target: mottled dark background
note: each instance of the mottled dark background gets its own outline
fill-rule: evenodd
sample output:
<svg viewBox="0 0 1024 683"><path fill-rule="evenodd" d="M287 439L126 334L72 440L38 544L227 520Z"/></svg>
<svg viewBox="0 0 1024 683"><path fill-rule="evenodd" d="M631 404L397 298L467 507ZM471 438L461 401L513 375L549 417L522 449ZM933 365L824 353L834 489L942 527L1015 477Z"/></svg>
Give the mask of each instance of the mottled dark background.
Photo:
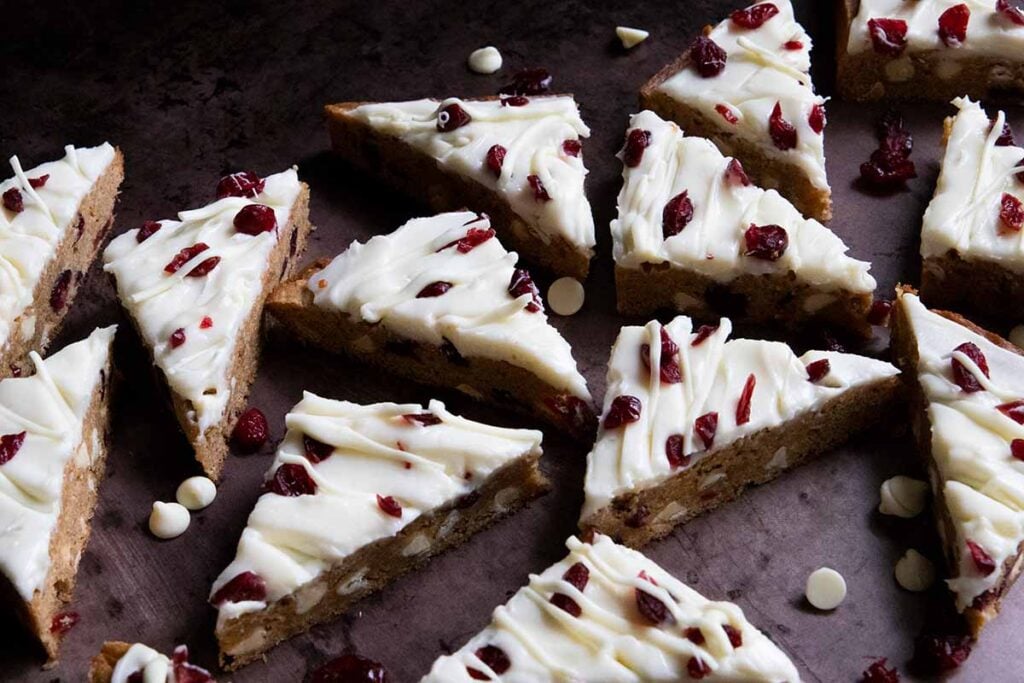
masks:
<svg viewBox="0 0 1024 683"><path fill-rule="evenodd" d="M608 223L613 215L621 168L614 157L640 84L683 49L702 24L718 20L742 1L611 2L306 2L146 3L142 2L22 3L0 1L0 154L18 154L27 167L60 155L63 144L92 145L108 140L124 150L127 169L115 231L209 202L221 173L244 168L269 174L295 163L312 189L312 216L319 227L307 256L335 255L353 240L389 231L423 210L344 167L329 155L320 109L325 102L493 94L516 68L544 65L554 73L556 89L575 93L594 135L584 146L599 243L583 312L554 322L569 340L597 398L602 396L607 352L623 320L615 312ZM918 472L908 438L880 430L682 528L646 552L709 597L734 600L793 657L807 681L853 681L874 658L884 656L904 667L929 605L945 600L941 589L927 597L903 592L892 578L893 563L912 544L937 559L930 521L883 518L876 513L879 483L892 474ZM163 651L187 642L199 664L215 667L214 613L205 603L209 584L229 560L273 450L229 460L218 498L180 539L160 543L145 531L151 502L172 499L178 483L198 469L150 380L136 341L124 328L116 349L124 380L115 413L113 450L73 606L83 618L65 641L60 666L43 673L20 639L0 637L0 680L82 681L90 659L105 639L141 640ZM230 678L237 681L299 681L309 667L349 650L386 663L397 681L415 681L438 655L462 644L528 576L563 556L563 540L575 530L586 449L552 433L545 436L546 466L556 488L539 502L360 604L352 614L272 650L266 664L251 665ZM871 124L882 109L831 102L826 142L837 217L831 224L858 257L871 260L883 293L899 281L918 281L917 231L937 173L941 121L951 108L937 104L906 107L921 176L904 192L888 198L868 197L852 189L859 165L875 146ZM275 441L281 437L284 414L304 389L356 401L426 401L433 393L275 338L266 349L251 400L270 416ZM1024 601L1012 597L956 680L1019 681ZM94 326L122 319L108 283L94 268L59 344L81 337ZM797 1L799 16L817 42L814 74L820 91L832 92L833 12L830 1ZM838 568L849 582L849 599L832 614L815 613L802 600L806 575L823 564ZM464 65L471 49L496 44L506 59L503 71L493 76L472 75ZM618 24L648 28L653 37L632 51L622 51L613 34ZM502 415L457 397L445 397L458 413L511 425ZM1019 109L1010 118L1024 132Z"/></svg>

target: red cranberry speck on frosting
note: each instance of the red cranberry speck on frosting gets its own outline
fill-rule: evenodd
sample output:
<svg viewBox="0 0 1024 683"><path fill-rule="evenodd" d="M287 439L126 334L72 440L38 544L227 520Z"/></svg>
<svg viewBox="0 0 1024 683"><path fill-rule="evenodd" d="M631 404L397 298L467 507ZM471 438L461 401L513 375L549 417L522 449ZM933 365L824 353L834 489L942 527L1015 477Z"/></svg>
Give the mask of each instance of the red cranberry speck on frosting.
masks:
<svg viewBox="0 0 1024 683"><path fill-rule="evenodd" d="M224 176L219 181L216 188L216 196L218 200L227 197L254 198L264 191L265 181L252 171L241 171Z"/></svg>
<svg viewBox="0 0 1024 683"><path fill-rule="evenodd" d="M632 168L637 166L641 163L645 149L651 144L652 136L650 131L638 129L631 129L627 135L626 141L622 152L623 158L623 163L628 167Z"/></svg>
<svg viewBox="0 0 1024 683"><path fill-rule="evenodd" d="M747 29L758 29L766 22L779 13L778 7L770 2L765 2L754 5L745 9L736 10L731 13L730 17L733 23L740 27Z"/></svg>
<svg viewBox="0 0 1024 683"><path fill-rule="evenodd" d="M727 61L727 52L710 38L702 35L697 38L690 47L689 55L699 75L704 78L710 78L719 75L725 68Z"/></svg>
<svg viewBox="0 0 1024 683"><path fill-rule="evenodd" d="M274 210L269 206L258 204L250 204L239 210L233 221L234 228L238 232L253 236L278 229Z"/></svg>

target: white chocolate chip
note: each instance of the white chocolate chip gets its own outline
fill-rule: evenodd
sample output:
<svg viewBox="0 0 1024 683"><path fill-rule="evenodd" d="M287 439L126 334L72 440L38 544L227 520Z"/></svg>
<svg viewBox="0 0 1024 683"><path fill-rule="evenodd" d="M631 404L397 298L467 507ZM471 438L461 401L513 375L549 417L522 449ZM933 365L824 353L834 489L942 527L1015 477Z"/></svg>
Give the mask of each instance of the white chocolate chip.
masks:
<svg viewBox="0 0 1024 683"><path fill-rule="evenodd" d="M935 580L936 573L933 563L914 549L909 549L896 563L894 571L895 577L899 585L908 591L917 592L924 591L931 587Z"/></svg>
<svg viewBox="0 0 1024 683"><path fill-rule="evenodd" d="M922 512L925 506L928 489L928 483L903 476L897 476L887 480L881 485L880 492L881 501L878 510L883 514L906 518L913 518Z"/></svg>
<svg viewBox="0 0 1024 683"><path fill-rule="evenodd" d="M421 554L430 549L431 543L429 538L423 533L418 533L410 540L402 551L402 555L407 557Z"/></svg>
<svg viewBox="0 0 1024 683"><path fill-rule="evenodd" d="M962 67L960 63L954 60L942 60L935 66L934 71L937 77L943 80L948 80L956 76L962 71Z"/></svg>
<svg viewBox="0 0 1024 683"><path fill-rule="evenodd" d="M888 62L885 67L886 78L891 82L904 82L909 80L914 76L915 70L914 66L909 57L905 57Z"/></svg>
<svg viewBox="0 0 1024 683"><path fill-rule="evenodd" d="M650 32L640 29L621 26L617 26L615 30L617 36L625 49L630 49L647 39Z"/></svg>
<svg viewBox="0 0 1024 683"><path fill-rule="evenodd" d="M476 73L481 74L492 74L498 71L502 65L502 57L499 51L494 46L487 46L476 50L471 53L468 60L469 68Z"/></svg>
<svg viewBox="0 0 1024 683"><path fill-rule="evenodd" d="M170 539L182 535L190 524L190 514L187 508L178 503L166 503L158 501L153 503L151 514L149 518L149 528L153 535L161 539Z"/></svg>
<svg viewBox="0 0 1024 683"><path fill-rule="evenodd" d="M210 505L216 497L217 490L215 485L209 478L202 476L195 476L187 479L180 484L176 492L176 501L189 510L193 511L202 509Z"/></svg>
<svg viewBox="0 0 1024 683"><path fill-rule="evenodd" d="M839 606L845 598L847 593L846 583L841 574L831 568L823 567L816 570L809 575L806 586L806 597L810 604L821 610L832 610Z"/></svg>
<svg viewBox="0 0 1024 683"><path fill-rule="evenodd" d="M550 309L559 315L570 316L576 313L582 308L585 298L585 292L582 284L577 280L571 277L563 277L553 282L548 291L548 302Z"/></svg>
<svg viewBox="0 0 1024 683"><path fill-rule="evenodd" d="M1024 348L1024 325L1018 325L1011 330L1008 337L1009 341L1020 348Z"/></svg>

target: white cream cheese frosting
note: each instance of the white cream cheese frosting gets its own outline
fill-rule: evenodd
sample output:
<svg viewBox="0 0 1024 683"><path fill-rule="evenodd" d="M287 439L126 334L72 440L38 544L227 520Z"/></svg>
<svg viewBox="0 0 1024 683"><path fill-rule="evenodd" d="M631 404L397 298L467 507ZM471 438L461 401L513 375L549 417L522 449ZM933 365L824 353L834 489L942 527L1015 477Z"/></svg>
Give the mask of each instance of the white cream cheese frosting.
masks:
<svg viewBox="0 0 1024 683"><path fill-rule="evenodd" d="M665 326L654 320L645 326L624 326L610 354L604 412L606 416L617 397L632 396L640 402L639 420L610 429L603 425L588 460L585 482L585 501L580 520L585 520L626 491L653 486L742 437L781 424L807 412L819 410L824 404L848 390L898 375L898 370L889 363L847 353L810 351L799 357L784 343L759 340L730 339L731 321L722 318L716 329L693 330L691 319L680 315ZM700 417L716 414L710 447L697 425ZM747 416L741 421L741 395L754 377ZM678 350L669 358L661 357L665 335ZM662 376L666 367L677 369L679 381L665 383ZM677 454L682 462L670 463L669 450ZM812 382L811 371L826 372ZM659 372L648 371L644 358ZM671 438L674 448L667 447Z"/></svg>
<svg viewBox="0 0 1024 683"><path fill-rule="evenodd" d="M1024 274L1024 239L1021 232L1004 228L1000 217L1002 197L1007 194L1024 203L1024 182L1015 176L1024 171L1024 148L997 144L1007 120L1002 110L991 120L980 105L966 98L958 98L952 102L959 110L953 122L934 196L924 216L921 240L921 253L924 258L941 257L953 249L964 259L978 259L997 262L1001 267Z"/></svg>
<svg viewBox="0 0 1024 683"><path fill-rule="evenodd" d="M1014 457L1013 441L1024 438L1024 427L998 407L1023 399L1024 358L957 323L927 309L914 294L902 293L899 299L918 345L918 380L925 397L931 427L932 487L944 498L957 538L943 540L954 549L959 562L947 583L956 596L957 607L961 612L987 591L996 587L1003 576L1002 563L1015 556L1024 536L1024 461ZM979 391L967 392L954 380L953 360L980 385ZM973 343L984 356L988 374L959 348L963 343ZM969 543L981 550L981 564L976 562ZM986 555L993 564L991 572L984 568ZM1024 441L1017 448L1024 452Z"/></svg>
<svg viewBox="0 0 1024 683"><path fill-rule="evenodd" d="M84 467L89 465L89 445L104 439L101 425L94 434L83 434L83 422L107 362L116 326L95 330L88 338L68 346L44 360L33 351L30 356L36 370L34 375L0 380L0 459L14 455L0 465L0 569L25 601L31 601L36 591L43 589L51 565L50 542L61 511L65 469L71 462Z"/></svg>
<svg viewBox="0 0 1024 683"><path fill-rule="evenodd" d="M192 403L201 440L206 430L222 420L233 386L228 374L236 356L240 330L260 296L270 259L302 188L294 169L289 170L264 178L265 185L256 197L226 197L202 208L181 212L176 220L159 221L160 228L147 237L137 229L126 232L112 241L104 253L105 270L115 276L119 298L135 321L145 343L151 348L155 364L162 370L172 391ZM277 228L254 235L238 231L233 222L242 209L255 204L271 207ZM204 275L196 276L208 267L212 259L217 259L215 266ZM179 268L170 273L173 260Z"/></svg>
<svg viewBox="0 0 1024 683"><path fill-rule="evenodd" d="M566 543L569 555L540 574L530 576L529 583L494 611L491 623L455 653L439 658L420 683L449 683L489 679L506 683L534 683L572 681L599 681L603 683L670 682L693 679L722 682L798 683L799 673L784 653L748 620L736 604L708 600L638 552L614 543L607 536L597 535L591 545L571 537Z"/></svg>
<svg viewBox="0 0 1024 683"><path fill-rule="evenodd" d="M649 131L649 144L636 167L624 166L617 218L611 222L614 261L622 268L639 268L646 263L668 263L694 271L718 281L727 281L746 273L795 273L803 281L826 290L845 290L868 293L875 289L875 280L869 275L869 264L847 256L847 247L837 235L816 220L806 218L777 192L738 182L730 170L733 159L723 156L709 140L685 136L677 125L663 120L651 111L643 111L631 117L630 130ZM746 255L745 233L751 225L776 225L785 229L789 245L775 262ZM678 233L666 237L665 206L684 193L692 209L692 217Z"/></svg>
<svg viewBox="0 0 1024 683"><path fill-rule="evenodd" d="M547 243L557 236L573 244L579 251L592 254L595 241L593 216L584 189L586 174L578 139L588 137L590 132L580 116L577 104L571 96L557 95L511 99L477 100L448 99L441 101L426 99L404 102L365 104L352 110L349 115L368 124L380 132L397 137L417 150L434 158L442 169L468 177L504 197L515 213L536 231L536 237ZM469 123L446 132L439 130L439 115L450 105L456 105L469 116ZM488 164L488 154L496 144L505 150L498 174ZM537 177L551 200L539 201L529 177ZM528 103L515 106L509 104L523 99Z"/></svg>
<svg viewBox="0 0 1024 683"><path fill-rule="evenodd" d="M134 674L141 674L141 683L197 683L201 681L214 681L207 671L187 662L188 652L184 645L176 648L173 660L140 642L131 645L127 651L117 662L112 671L110 683L130 683Z"/></svg>
<svg viewBox="0 0 1024 683"><path fill-rule="evenodd" d="M355 243L307 281L317 306L346 313L367 323L380 323L404 338L436 345L449 341L461 355L482 357L523 367L554 387L590 401L585 379L578 371L569 346L529 294L515 296L508 291L516 269L517 254L507 252L494 235L486 216L464 211L411 220L393 233L373 237L366 243ZM438 296L422 296L424 288L440 282L451 287ZM461 249L456 242L476 236L483 241Z"/></svg>
<svg viewBox="0 0 1024 683"><path fill-rule="evenodd" d="M810 74L811 38L796 20L790 0L772 0L779 12L755 29L742 28L729 18L716 25L708 35L727 55L725 67L717 76L703 78L691 63L664 81L658 88L660 92L700 112L708 120L717 123L723 132L753 141L766 156L798 166L814 187L824 191L830 190L826 176L823 131L815 129L811 122L813 109L824 106L825 99L814 92ZM782 118L796 129L796 146L790 149L778 149L773 143L769 130L769 121L777 104L781 106Z"/></svg>
<svg viewBox="0 0 1024 683"><path fill-rule="evenodd" d="M308 392L286 417L287 431L266 479L271 488L259 498L239 542L236 557L213 584L211 598L226 584L247 571L259 576L265 586L265 600L224 601L219 607L219 622L259 609L295 591L366 544L395 535L420 516L475 490L494 472L522 456L540 451L542 435L539 431L493 427L452 415L440 401L431 401L425 410L421 405L385 403L366 405L325 399ZM315 493L303 495L281 495L274 490L274 481L301 467L298 477ZM429 549L429 543L410 549L411 553Z"/></svg>
<svg viewBox="0 0 1024 683"><path fill-rule="evenodd" d="M34 321L20 318L32 302L36 287L43 273L56 255L58 246L68 231L76 229L80 204L115 159L115 150L108 142L94 148L76 148L70 145L65 148L65 156L60 160L42 164L30 170L24 170L16 156L9 160L15 176L0 183L0 196L13 190L20 195L24 210L17 213L6 207L0 207L0 347L6 346L14 330L32 328Z"/></svg>

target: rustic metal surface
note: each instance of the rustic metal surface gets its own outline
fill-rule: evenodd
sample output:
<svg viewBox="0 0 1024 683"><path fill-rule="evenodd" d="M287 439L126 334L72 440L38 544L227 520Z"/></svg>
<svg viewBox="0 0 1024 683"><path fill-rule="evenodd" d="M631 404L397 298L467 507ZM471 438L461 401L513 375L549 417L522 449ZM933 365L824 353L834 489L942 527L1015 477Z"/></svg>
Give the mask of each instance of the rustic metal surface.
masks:
<svg viewBox="0 0 1024 683"><path fill-rule="evenodd" d="M575 317L553 321L569 340L597 398L603 394L607 350L624 320L615 314L608 223L613 214L621 169L614 156L641 83L685 47L696 30L741 3L720 0L634 3L627 9L587 2L406 2L380 0L368 3L191 3L146 7L144 3L6 3L0 86L0 151L31 165L58 156L66 141L86 146L108 140L123 148L127 167L116 231L208 202L220 173L247 167L266 174L296 163L312 190L312 217L319 227L306 256L334 255L353 240L390 231L423 210L353 173L328 154L320 107L330 101L494 94L515 68L542 65L553 71L557 90L575 92L594 135L584 146L600 242L584 310ZM911 543L935 557L931 523L881 518L875 511L879 483L892 474L917 472L909 438L878 431L678 530L646 552L707 596L734 600L793 657L807 681L852 681L877 656L905 665L928 604L945 599L941 592L925 597L901 591L891 576L894 562ZM210 582L229 561L273 451L230 459L217 499L179 540L157 542L145 529L151 502L172 499L178 483L198 470L169 412L155 392L136 341L124 326L116 347L123 381L115 412L113 448L90 543L81 563L74 607L82 621L66 638L59 667L42 673L23 642L8 635L0 639L0 680L82 681L90 659L105 639L140 640L165 651L184 641L202 665L214 667L213 612L205 603ZM464 642L531 573L560 558L580 507L585 448L548 432L545 465L556 486L545 498L364 602L352 614L276 648L267 659L229 677L236 681L300 681L309 667L352 649L386 663L397 681L415 681L438 655ZM905 106L917 143L914 155L921 176L906 191L887 198L869 197L852 188L859 164L875 146L871 124L882 108L831 102L826 146L836 205L833 226L857 257L871 260L882 291L918 277L917 231L937 174L938 140L946 105ZM275 443L282 435L283 416L304 389L356 401L426 401L433 393L275 338L264 354L251 402L268 413ZM1019 654L1024 648L1024 601L1014 596L956 680L1020 681ZM94 268L58 346L121 316L108 281ZM816 40L815 73L820 91L831 92L833 20L830 2L797 1L798 13ZM821 564L838 568L850 583L847 601L831 615L811 611L802 598L806 575ZM471 49L495 43L505 55L506 68L495 76L473 75L464 64ZM627 54L613 38L618 23L649 29L653 38ZM456 412L501 423L523 424L457 397L445 397ZM1015 109L1010 118L1024 132L1024 117Z"/></svg>

